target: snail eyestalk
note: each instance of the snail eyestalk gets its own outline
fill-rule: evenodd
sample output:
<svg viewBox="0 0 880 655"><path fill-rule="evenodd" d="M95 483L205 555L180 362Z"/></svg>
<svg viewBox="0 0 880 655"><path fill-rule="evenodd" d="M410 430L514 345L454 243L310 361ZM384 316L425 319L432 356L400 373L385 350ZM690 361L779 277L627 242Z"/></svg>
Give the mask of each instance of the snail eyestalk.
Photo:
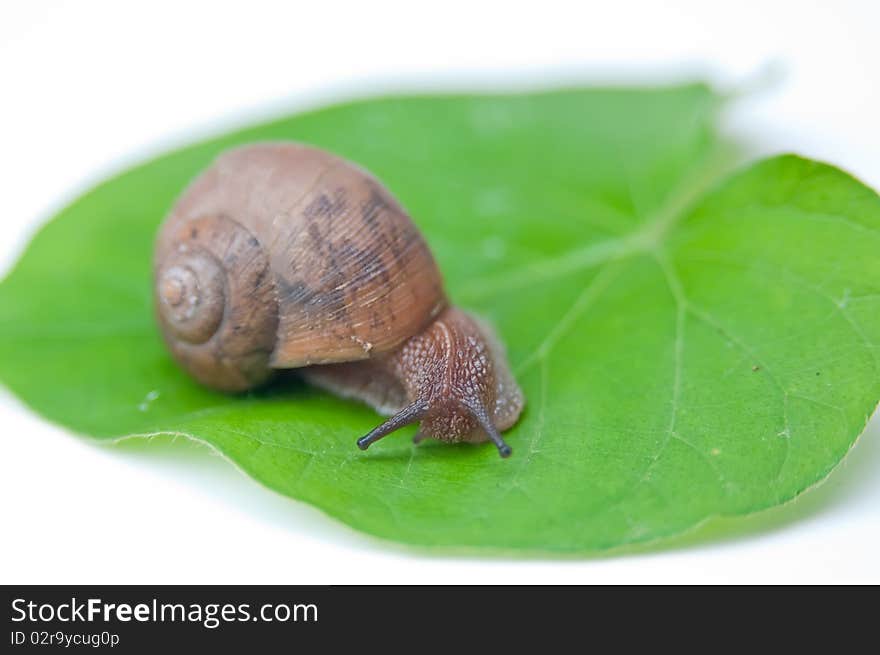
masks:
<svg viewBox="0 0 880 655"><path fill-rule="evenodd" d="M420 401L416 401L403 409L357 441L357 445L361 450L365 450L374 442L403 427L419 420L425 415L427 408L424 402Z"/></svg>
<svg viewBox="0 0 880 655"><path fill-rule="evenodd" d="M482 408L475 409L469 408L470 412L486 433L491 441L495 444L501 457L506 458L512 454L512 449L503 439L485 410Z"/></svg>

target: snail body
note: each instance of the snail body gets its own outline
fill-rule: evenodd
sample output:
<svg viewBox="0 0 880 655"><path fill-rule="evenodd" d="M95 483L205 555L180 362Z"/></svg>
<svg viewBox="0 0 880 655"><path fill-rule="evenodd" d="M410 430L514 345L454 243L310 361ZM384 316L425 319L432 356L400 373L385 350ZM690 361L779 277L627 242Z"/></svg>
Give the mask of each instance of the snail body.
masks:
<svg viewBox="0 0 880 655"><path fill-rule="evenodd" d="M330 153L296 143L268 143L240 147L224 153L186 189L160 228L154 259L154 299L157 318L166 344L177 362L203 385L229 392L245 391L266 382L277 369L298 368L307 380L342 396L360 399L392 417L357 442L362 449L405 424L422 421L415 441L430 437L449 442L493 440L503 457L511 453L499 433L515 423L525 402L492 329L448 303L439 271L428 246L403 208L370 173Z"/></svg>

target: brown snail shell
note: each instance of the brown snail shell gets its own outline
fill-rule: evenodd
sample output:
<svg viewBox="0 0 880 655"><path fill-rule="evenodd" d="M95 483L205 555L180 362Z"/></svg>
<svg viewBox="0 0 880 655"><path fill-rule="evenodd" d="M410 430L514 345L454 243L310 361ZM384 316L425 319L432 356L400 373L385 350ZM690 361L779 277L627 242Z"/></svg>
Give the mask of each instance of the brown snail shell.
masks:
<svg viewBox="0 0 880 655"><path fill-rule="evenodd" d="M494 441L504 456L510 451L497 432L515 423L523 405L522 395L508 370L503 351L489 329L447 303L439 270L427 245L407 213L370 173L326 151L295 143L252 144L225 152L187 188L160 229L155 255L154 292L157 317L165 341L177 361L202 384L225 391L243 391L266 381L275 369L303 367L306 378L341 395L357 397L395 416L359 442L362 448L407 422L422 420L421 434L449 441Z"/></svg>

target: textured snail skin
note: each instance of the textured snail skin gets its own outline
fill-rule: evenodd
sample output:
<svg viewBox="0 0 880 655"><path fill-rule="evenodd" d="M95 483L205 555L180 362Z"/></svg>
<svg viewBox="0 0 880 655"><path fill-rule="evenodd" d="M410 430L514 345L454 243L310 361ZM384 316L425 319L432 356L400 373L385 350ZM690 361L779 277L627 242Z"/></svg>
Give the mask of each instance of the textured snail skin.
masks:
<svg viewBox="0 0 880 655"><path fill-rule="evenodd" d="M154 303L161 332L174 358L201 384L224 391L243 391L265 382L277 368L300 368L305 378L344 397L355 397L393 416L357 443L362 448L409 422L422 421L416 441L429 436L448 442L493 440L503 457L511 452L498 433L516 423L525 399L510 372L502 347L488 327L447 303L441 276L429 248L406 212L373 176L350 162L318 149L290 142L247 145L224 153L188 187L159 230L154 261Z"/></svg>
<svg viewBox="0 0 880 655"><path fill-rule="evenodd" d="M504 431L516 423L524 403L522 393L510 373L500 344L490 329L457 308L449 307L423 331L389 354L366 361L304 368L303 375L312 383L342 396L358 398L385 414L396 414L409 406L424 406L417 440L430 435L447 442L483 442L490 438L473 414L484 410L497 431Z"/></svg>

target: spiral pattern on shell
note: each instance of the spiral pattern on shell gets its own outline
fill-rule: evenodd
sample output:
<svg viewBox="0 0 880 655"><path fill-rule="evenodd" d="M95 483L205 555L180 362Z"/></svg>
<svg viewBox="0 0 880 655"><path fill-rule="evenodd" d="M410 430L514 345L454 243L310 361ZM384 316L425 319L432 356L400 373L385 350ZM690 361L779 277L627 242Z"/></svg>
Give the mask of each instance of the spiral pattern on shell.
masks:
<svg viewBox="0 0 880 655"><path fill-rule="evenodd" d="M174 246L156 263L154 287L156 312L165 341L175 357L191 375L204 384L226 391L241 391L259 384L270 376L269 358L275 346L278 315L269 263L260 243L248 230L232 219L220 214L187 220L179 224L173 237Z"/></svg>
<svg viewBox="0 0 880 655"><path fill-rule="evenodd" d="M295 143L250 144L223 153L184 191L161 227L156 246L154 292L159 323L172 354L191 375L207 386L228 391L248 389L268 379L271 370L368 359L395 349L430 323L447 305L440 274L429 248L405 211L372 175L355 165L325 151Z"/></svg>

